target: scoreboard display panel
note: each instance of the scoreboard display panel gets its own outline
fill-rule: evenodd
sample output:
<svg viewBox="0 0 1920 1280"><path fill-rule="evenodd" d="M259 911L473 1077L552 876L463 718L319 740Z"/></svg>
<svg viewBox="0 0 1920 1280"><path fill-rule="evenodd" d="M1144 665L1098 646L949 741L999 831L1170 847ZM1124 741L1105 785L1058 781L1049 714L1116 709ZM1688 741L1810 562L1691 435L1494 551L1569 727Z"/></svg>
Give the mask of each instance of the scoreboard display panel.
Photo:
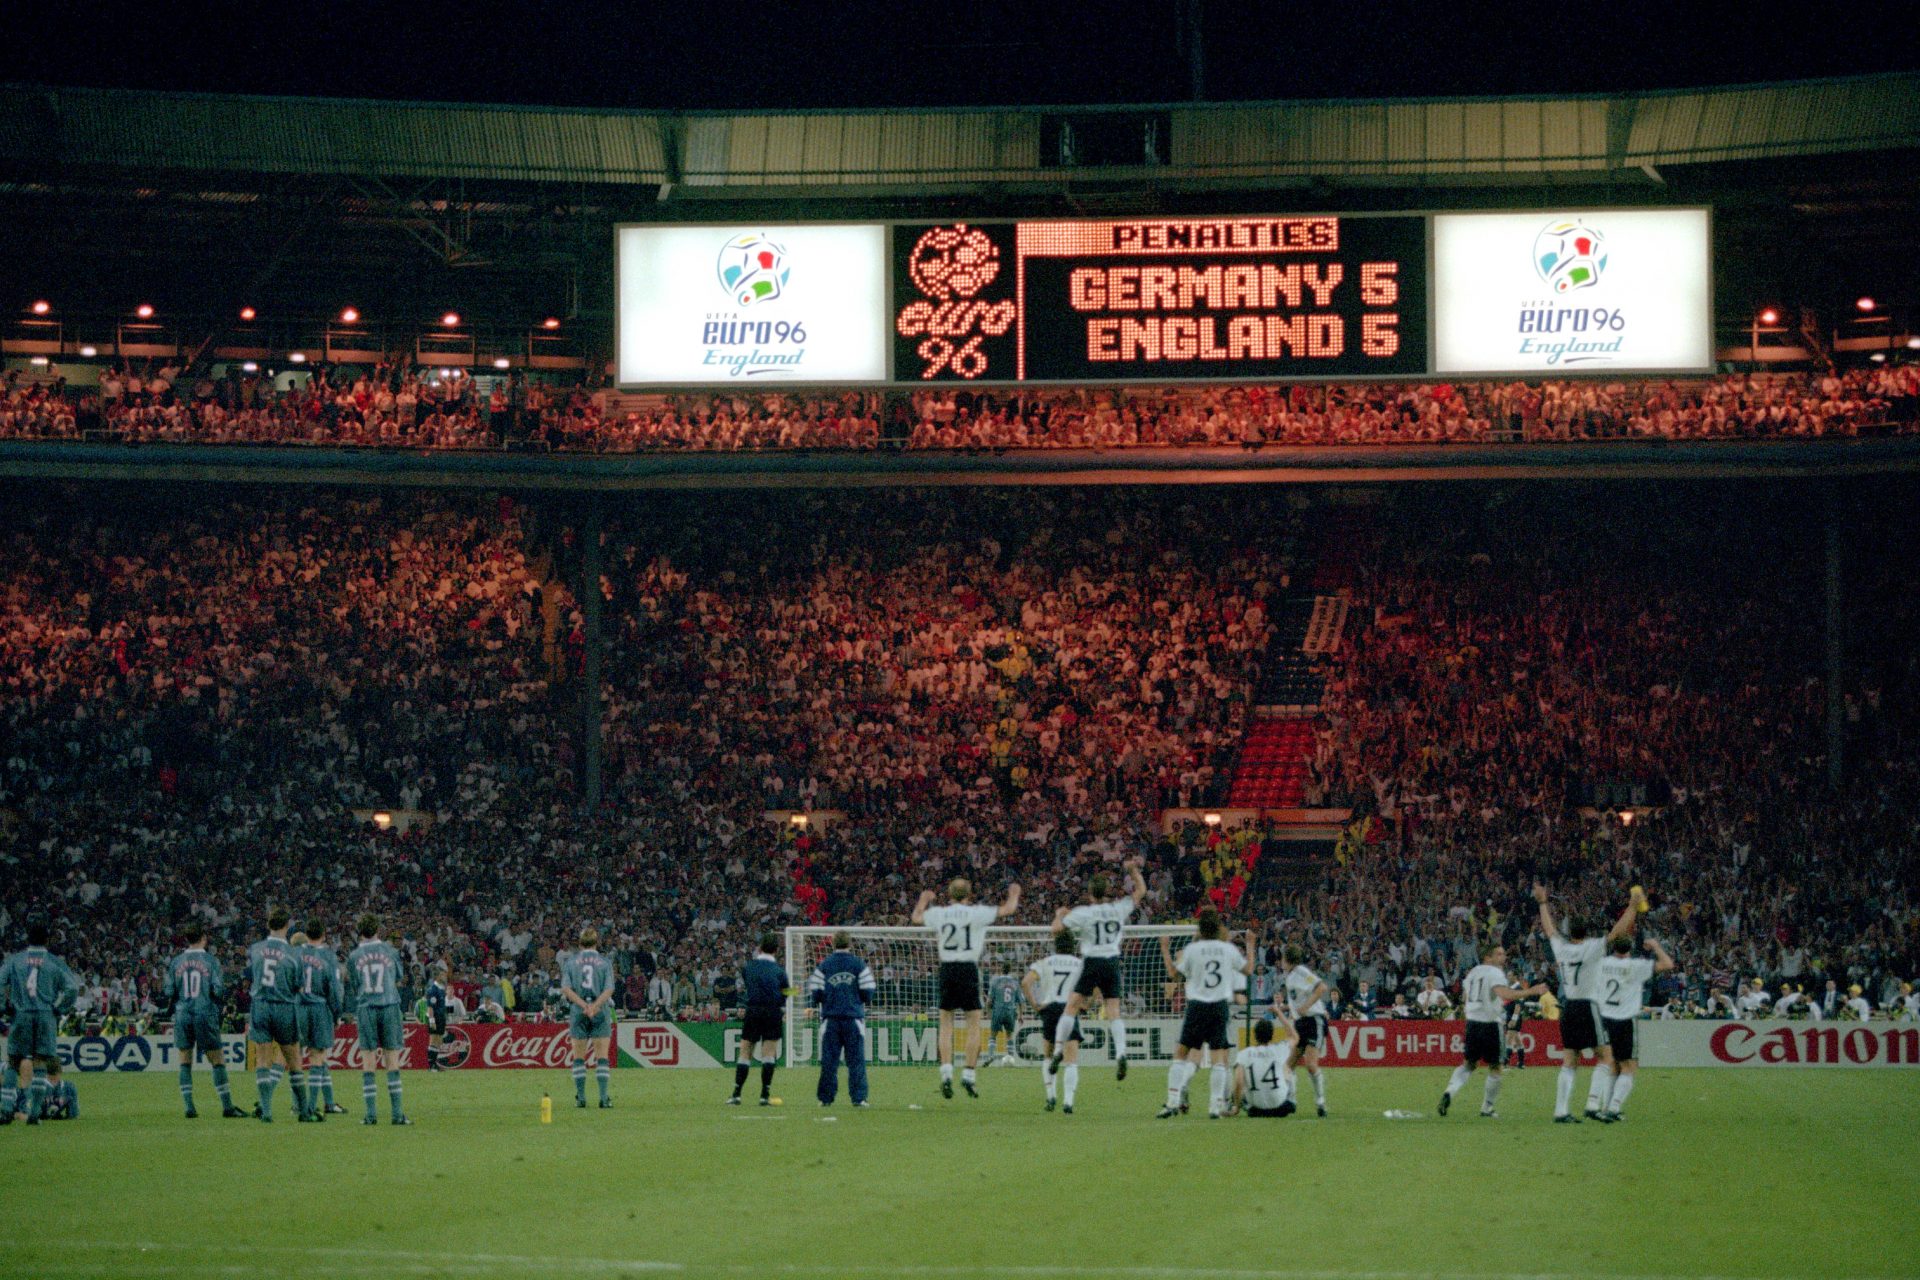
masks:
<svg viewBox="0 0 1920 1280"><path fill-rule="evenodd" d="M616 228L618 384L632 389L797 384L924 386L1511 377L1710 372L1713 364L1710 211L1702 208L1256 215L1117 219L702 226L631 224Z"/></svg>
<svg viewBox="0 0 1920 1280"><path fill-rule="evenodd" d="M1312 216L912 225L894 227L894 376L896 381L1104 382L1422 375L1428 368L1426 218L1419 216Z"/></svg>

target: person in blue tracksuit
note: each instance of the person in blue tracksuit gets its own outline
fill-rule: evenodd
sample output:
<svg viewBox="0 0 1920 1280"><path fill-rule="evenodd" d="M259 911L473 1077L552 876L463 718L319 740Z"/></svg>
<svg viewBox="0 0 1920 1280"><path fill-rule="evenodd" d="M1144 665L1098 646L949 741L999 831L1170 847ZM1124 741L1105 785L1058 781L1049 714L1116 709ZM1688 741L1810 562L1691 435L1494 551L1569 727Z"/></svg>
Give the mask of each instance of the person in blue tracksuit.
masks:
<svg viewBox="0 0 1920 1280"><path fill-rule="evenodd" d="M847 1061L849 1094L855 1107L866 1107L868 1090L863 1040L865 1012L877 986L870 965L851 952L851 935L843 930L833 934L833 951L821 961L809 978L807 988L810 1002L818 1007L822 1021L820 1058L821 1070L817 1094L821 1106L831 1106L837 1097L839 1060L843 1053Z"/></svg>

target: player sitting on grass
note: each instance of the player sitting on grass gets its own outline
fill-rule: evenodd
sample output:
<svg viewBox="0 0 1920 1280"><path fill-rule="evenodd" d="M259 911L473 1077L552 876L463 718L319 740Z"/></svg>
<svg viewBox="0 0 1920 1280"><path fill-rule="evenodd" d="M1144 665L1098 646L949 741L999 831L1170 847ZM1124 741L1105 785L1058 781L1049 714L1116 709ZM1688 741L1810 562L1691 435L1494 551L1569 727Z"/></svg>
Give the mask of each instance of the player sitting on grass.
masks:
<svg viewBox="0 0 1920 1280"><path fill-rule="evenodd" d="M785 969L775 957L779 942L778 936L770 931L760 939L758 952L743 969L744 1022L740 1038L733 1090L727 1104L741 1106L741 1094L750 1074L750 1062L758 1062L761 1070L760 1106L771 1106L771 1086L784 1032L784 1007L790 984Z"/></svg>
<svg viewBox="0 0 1920 1280"><path fill-rule="evenodd" d="M1168 1068L1167 1102L1156 1117L1163 1120L1180 1114L1184 1089L1199 1066L1188 1059L1196 1049L1211 1062L1209 1119L1221 1118L1229 1104L1229 1009L1237 976L1250 969L1251 957L1225 940L1221 916L1213 906L1201 909L1197 918L1199 938L1184 949L1175 961L1168 938L1161 938L1163 962L1169 977L1185 978L1186 1009L1172 1064Z"/></svg>
<svg viewBox="0 0 1920 1280"><path fill-rule="evenodd" d="M1106 875L1094 875L1088 882L1088 902L1072 909L1060 908L1053 923L1054 929L1069 928L1077 935L1083 960L1082 971L1057 1028L1053 1065L1057 1071L1065 1044L1078 1039L1080 1014L1087 1008L1090 997L1099 996L1116 1012L1123 996L1118 962L1122 951L1122 930L1146 895L1146 884L1140 873L1145 861L1137 856L1124 864L1130 880L1129 893L1114 899ZM1124 1080L1127 1073L1125 1024L1118 1015L1108 1020L1117 1079Z"/></svg>
<svg viewBox="0 0 1920 1280"><path fill-rule="evenodd" d="M1467 1082L1478 1063L1488 1067L1481 1117L1497 1118L1496 1103L1501 1081L1503 1002L1525 999L1545 993L1549 989L1542 982L1518 989L1511 987L1504 971L1506 949L1496 944L1482 949L1481 963L1468 973L1463 984L1466 1018L1466 1031L1462 1064L1456 1068L1438 1105L1439 1115L1446 1116L1454 1097Z"/></svg>
<svg viewBox="0 0 1920 1280"><path fill-rule="evenodd" d="M1645 986L1655 974L1674 969L1674 961L1657 940L1649 939L1646 945L1656 958L1652 960L1631 956L1632 942L1624 937L1613 939L1610 955L1600 964L1601 1020L1618 1071L1599 1119L1607 1124L1621 1121L1623 1107L1633 1088L1637 1067L1635 1020L1641 1011Z"/></svg>
<svg viewBox="0 0 1920 1280"><path fill-rule="evenodd" d="M1241 1052L1235 1069L1233 1098L1228 1114L1243 1110L1247 1116L1258 1118L1285 1118L1296 1110L1288 1078L1292 1074L1288 1066L1289 1048L1285 1041L1275 1044L1276 1026L1272 1019L1262 1018L1253 1029L1254 1044Z"/></svg>
<svg viewBox="0 0 1920 1280"><path fill-rule="evenodd" d="M573 1008L569 1031L572 1052L571 1071L578 1108L586 1108L585 1081L588 1068L594 1069L601 1109L610 1109L610 1052L612 1031L610 1005L613 988L613 965L597 951L598 929L588 926L579 933L580 949L567 957L562 967L561 995Z"/></svg>
<svg viewBox="0 0 1920 1280"><path fill-rule="evenodd" d="M939 1017L938 1048L941 1093L947 1098L952 1098L955 1013L965 1014L966 1064L961 1080L968 1096L977 1098L976 1073L981 1047L982 1004L979 959L986 944L986 927L1016 911L1021 891L1019 884L1010 884L1006 899L997 907L972 904L972 883L962 877L949 884L950 904L933 907L934 890L924 890L912 915L912 924L933 929L939 961Z"/></svg>
<svg viewBox="0 0 1920 1280"><path fill-rule="evenodd" d="M1056 1108L1056 1083L1064 1089L1064 1113L1072 1115L1078 1080L1078 1030L1073 1030L1070 1040L1063 1043L1056 1040L1057 1026L1080 976L1082 962L1078 955L1075 935L1069 929L1055 931L1053 953L1033 962L1021 982L1026 999L1039 1010L1043 1050L1042 1073L1047 1112ZM1055 1063L1062 1060L1065 1068L1057 1070Z"/></svg>

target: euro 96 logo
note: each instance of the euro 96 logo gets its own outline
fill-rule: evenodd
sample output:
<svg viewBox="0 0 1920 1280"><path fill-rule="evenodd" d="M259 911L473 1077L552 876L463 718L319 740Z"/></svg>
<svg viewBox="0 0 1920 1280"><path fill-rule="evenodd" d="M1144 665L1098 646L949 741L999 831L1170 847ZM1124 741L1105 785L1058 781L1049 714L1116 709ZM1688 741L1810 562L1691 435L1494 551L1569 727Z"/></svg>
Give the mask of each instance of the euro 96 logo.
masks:
<svg viewBox="0 0 1920 1280"><path fill-rule="evenodd" d="M1014 323L1018 309L1014 300L987 301L976 296L998 278L1002 268L1000 247L983 230L963 224L930 228L919 236L907 258L907 274L921 297L901 308L895 324L901 338L921 337L914 353L925 363L920 376L928 381L947 372L970 381L988 372L988 356L982 345L984 338L1005 336Z"/></svg>

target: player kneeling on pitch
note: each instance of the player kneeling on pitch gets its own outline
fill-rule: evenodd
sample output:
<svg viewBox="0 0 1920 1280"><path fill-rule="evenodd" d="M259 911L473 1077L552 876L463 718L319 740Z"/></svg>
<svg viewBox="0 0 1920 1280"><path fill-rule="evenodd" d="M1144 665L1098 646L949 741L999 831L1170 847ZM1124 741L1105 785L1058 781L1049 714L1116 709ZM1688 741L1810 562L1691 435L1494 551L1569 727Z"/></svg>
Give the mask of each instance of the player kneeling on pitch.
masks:
<svg viewBox="0 0 1920 1280"><path fill-rule="evenodd" d="M1043 1048L1042 1073L1047 1112L1056 1109L1056 1084L1064 1089L1064 1112L1072 1115L1078 1081L1078 1049L1081 1035L1076 1027L1070 1031L1067 1043L1057 1044L1058 1026L1083 969L1073 931L1062 928L1054 933L1054 952L1033 963L1022 979L1022 989L1030 1003L1039 1010ZM1065 1064L1056 1070L1056 1059Z"/></svg>
<svg viewBox="0 0 1920 1280"><path fill-rule="evenodd" d="M750 1074L750 1062L757 1062L761 1070L760 1106L771 1106L771 1086L784 1032L784 1008L790 985L786 971L774 956L780 941L775 933L767 933L760 938L758 954L743 968L744 1022L740 1038L733 1090L727 1104L741 1106L741 1094Z"/></svg>
<svg viewBox="0 0 1920 1280"><path fill-rule="evenodd" d="M1253 1027L1254 1044L1241 1052L1234 1073L1233 1100L1228 1112L1243 1111L1246 1116L1257 1118L1283 1118L1294 1113L1296 1107L1290 1086L1289 1047L1286 1043L1274 1044L1276 1028L1272 1019L1263 1018Z"/></svg>
<svg viewBox="0 0 1920 1280"><path fill-rule="evenodd" d="M1502 1074L1504 1002L1543 995L1549 988L1541 982L1519 990L1510 986L1504 971L1506 949L1496 944L1483 949L1481 963L1469 972L1463 984L1466 1015L1466 1031L1462 1064L1456 1068L1438 1104L1439 1115L1446 1116L1452 1101L1479 1064L1486 1065L1489 1071L1480 1115L1497 1119L1496 1103Z"/></svg>
<svg viewBox="0 0 1920 1280"><path fill-rule="evenodd" d="M1185 978L1186 1010L1168 1077L1167 1101L1156 1117L1165 1120L1180 1114L1184 1089L1200 1066L1188 1058L1197 1049L1211 1063L1209 1119L1221 1118L1229 1106L1229 1010L1237 977L1251 970L1251 956L1226 941L1218 910L1210 906L1201 910L1197 918L1199 938L1184 949L1177 961L1172 958L1169 939L1162 938L1163 961L1169 976Z"/></svg>

